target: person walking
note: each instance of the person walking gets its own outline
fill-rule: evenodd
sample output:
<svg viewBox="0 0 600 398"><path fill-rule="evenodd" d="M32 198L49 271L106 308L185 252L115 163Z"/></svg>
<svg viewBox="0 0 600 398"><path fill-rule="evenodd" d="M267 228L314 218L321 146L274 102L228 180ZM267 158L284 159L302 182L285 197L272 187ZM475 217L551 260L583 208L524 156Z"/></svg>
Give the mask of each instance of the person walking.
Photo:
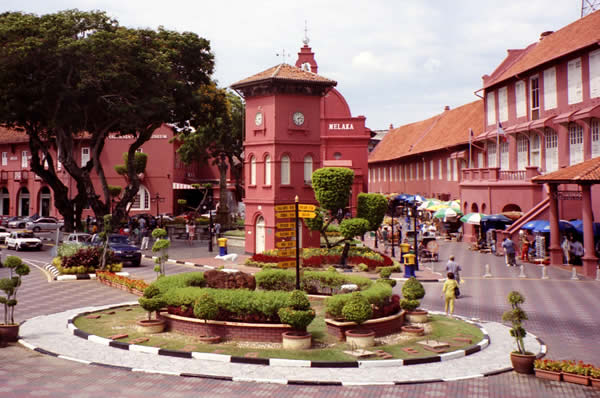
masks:
<svg viewBox="0 0 600 398"><path fill-rule="evenodd" d="M455 295L455 291L458 287L458 283L455 279L454 273L448 271L446 280L444 283L442 291L442 296L445 300L445 309L446 315L452 317L454 310L454 305L456 297Z"/></svg>
<svg viewBox="0 0 600 398"><path fill-rule="evenodd" d="M148 250L149 248L149 242L150 232L149 228L145 226L142 230L141 232L142 238L141 246L140 250Z"/></svg>
<svg viewBox="0 0 600 398"><path fill-rule="evenodd" d="M514 243L512 240L507 237L506 237L504 241L502 243L502 247L504 248L505 254L505 258L506 266L516 266L515 250Z"/></svg>
<svg viewBox="0 0 600 398"><path fill-rule="evenodd" d="M460 271L462 271L462 269L459 264L455 262L455 257L454 255L450 255L448 261L446 265L446 271L449 272L453 273L454 277L455 281L456 279L457 284L460 284Z"/></svg>
<svg viewBox="0 0 600 398"><path fill-rule="evenodd" d="M188 245L192 246L195 239L195 232L196 228L193 218L188 224Z"/></svg>

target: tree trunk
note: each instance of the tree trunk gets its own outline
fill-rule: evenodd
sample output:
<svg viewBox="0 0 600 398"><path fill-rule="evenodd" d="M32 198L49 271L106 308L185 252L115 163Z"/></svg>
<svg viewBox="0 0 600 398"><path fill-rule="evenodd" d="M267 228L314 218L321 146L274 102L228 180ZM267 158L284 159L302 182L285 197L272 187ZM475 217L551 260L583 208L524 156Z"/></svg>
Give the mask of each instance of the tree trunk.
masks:
<svg viewBox="0 0 600 398"><path fill-rule="evenodd" d="M341 268L347 268L347 260L350 247L350 242L346 242L344 246L340 260L340 264Z"/></svg>

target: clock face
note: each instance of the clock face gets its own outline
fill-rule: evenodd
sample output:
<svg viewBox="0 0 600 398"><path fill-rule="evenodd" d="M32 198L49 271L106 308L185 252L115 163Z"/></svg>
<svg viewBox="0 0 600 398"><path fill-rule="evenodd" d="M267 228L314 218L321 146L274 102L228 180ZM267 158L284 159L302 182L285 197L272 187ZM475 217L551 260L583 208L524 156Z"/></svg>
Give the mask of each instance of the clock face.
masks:
<svg viewBox="0 0 600 398"><path fill-rule="evenodd" d="M263 114L261 112L257 112L255 116L255 122L256 126L258 126L262 125L263 121Z"/></svg>
<svg viewBox="0 0 600 398"><path fill-rule="evenodd" d="M300 126L304 124L305 119L304 115L300 112L295 112L293 115L293 122L298 126Z"/></svg>

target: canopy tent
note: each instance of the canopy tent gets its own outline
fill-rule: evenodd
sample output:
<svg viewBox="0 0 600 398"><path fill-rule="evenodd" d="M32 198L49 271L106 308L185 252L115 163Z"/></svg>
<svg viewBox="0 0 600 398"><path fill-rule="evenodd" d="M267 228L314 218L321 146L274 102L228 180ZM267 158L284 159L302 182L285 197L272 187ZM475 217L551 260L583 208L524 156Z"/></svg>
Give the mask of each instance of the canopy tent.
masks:
<svg viewBox="0 0 600 398"><path fill-rule="evenodd" d="M460 221L464 222L464 223L476 225L480 225L482 217L485 217L486 215L482 213L469 213L460 218Z"/></svg>

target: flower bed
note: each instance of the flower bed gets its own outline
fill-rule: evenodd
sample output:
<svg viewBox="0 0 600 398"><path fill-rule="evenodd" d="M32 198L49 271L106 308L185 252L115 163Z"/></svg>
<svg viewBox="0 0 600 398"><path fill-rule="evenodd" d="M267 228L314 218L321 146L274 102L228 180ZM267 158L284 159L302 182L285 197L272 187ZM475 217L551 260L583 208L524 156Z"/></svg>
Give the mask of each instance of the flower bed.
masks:
<svg viewBox="0 0 600 398"><path fill-rule="evenodd" d="M117 275L111 272L101 271L96 271L96 278L99 282L109 286L121 289L129 292L134 294L138 296L142 296L144 291L149 285L145 281L141 280L132 279L124 276Z"/></svg>
<svg viewBox="0 0 600 398"><path fill-rule="evenodd" d="M359 325L354 322L337 321L332 319L324 319L327 326L327 332L341 341L345 340L345 332L349 330L374 331L376 337L386 336L387 335L400 332L404 322L405 312L401 311L402 312L390 316L374 319L367 320L363 324Z"/></svg>
<svg viewBox="0 0 600 398"><path fill-rule="evenodd" d="M557 381L561 380L576 384L586 385L591 385L600 389L600 369L591 364L587 364L581 361L565 360L538 359L534 363L534 368L536 377L546 379Z"/></svg>
<svg viewBox="0 0 600 398"><path fill-rule="evenodd" d="M302 267L307 268L322 268L340 263L342 251L342 247L337 247L330 249L303 249L302 254ZM379 267L386 267L394 264L392 259L386 255L379 253L367 248L360 248L352 247L348 256L347 263L351 265L365 264L369 270L374 270ZM296 259L288 256L280 256L278 250L269 250L262 253L255 254L246 261L247 265L262 267L269 266L284 261L290 261Z"/></svg>

